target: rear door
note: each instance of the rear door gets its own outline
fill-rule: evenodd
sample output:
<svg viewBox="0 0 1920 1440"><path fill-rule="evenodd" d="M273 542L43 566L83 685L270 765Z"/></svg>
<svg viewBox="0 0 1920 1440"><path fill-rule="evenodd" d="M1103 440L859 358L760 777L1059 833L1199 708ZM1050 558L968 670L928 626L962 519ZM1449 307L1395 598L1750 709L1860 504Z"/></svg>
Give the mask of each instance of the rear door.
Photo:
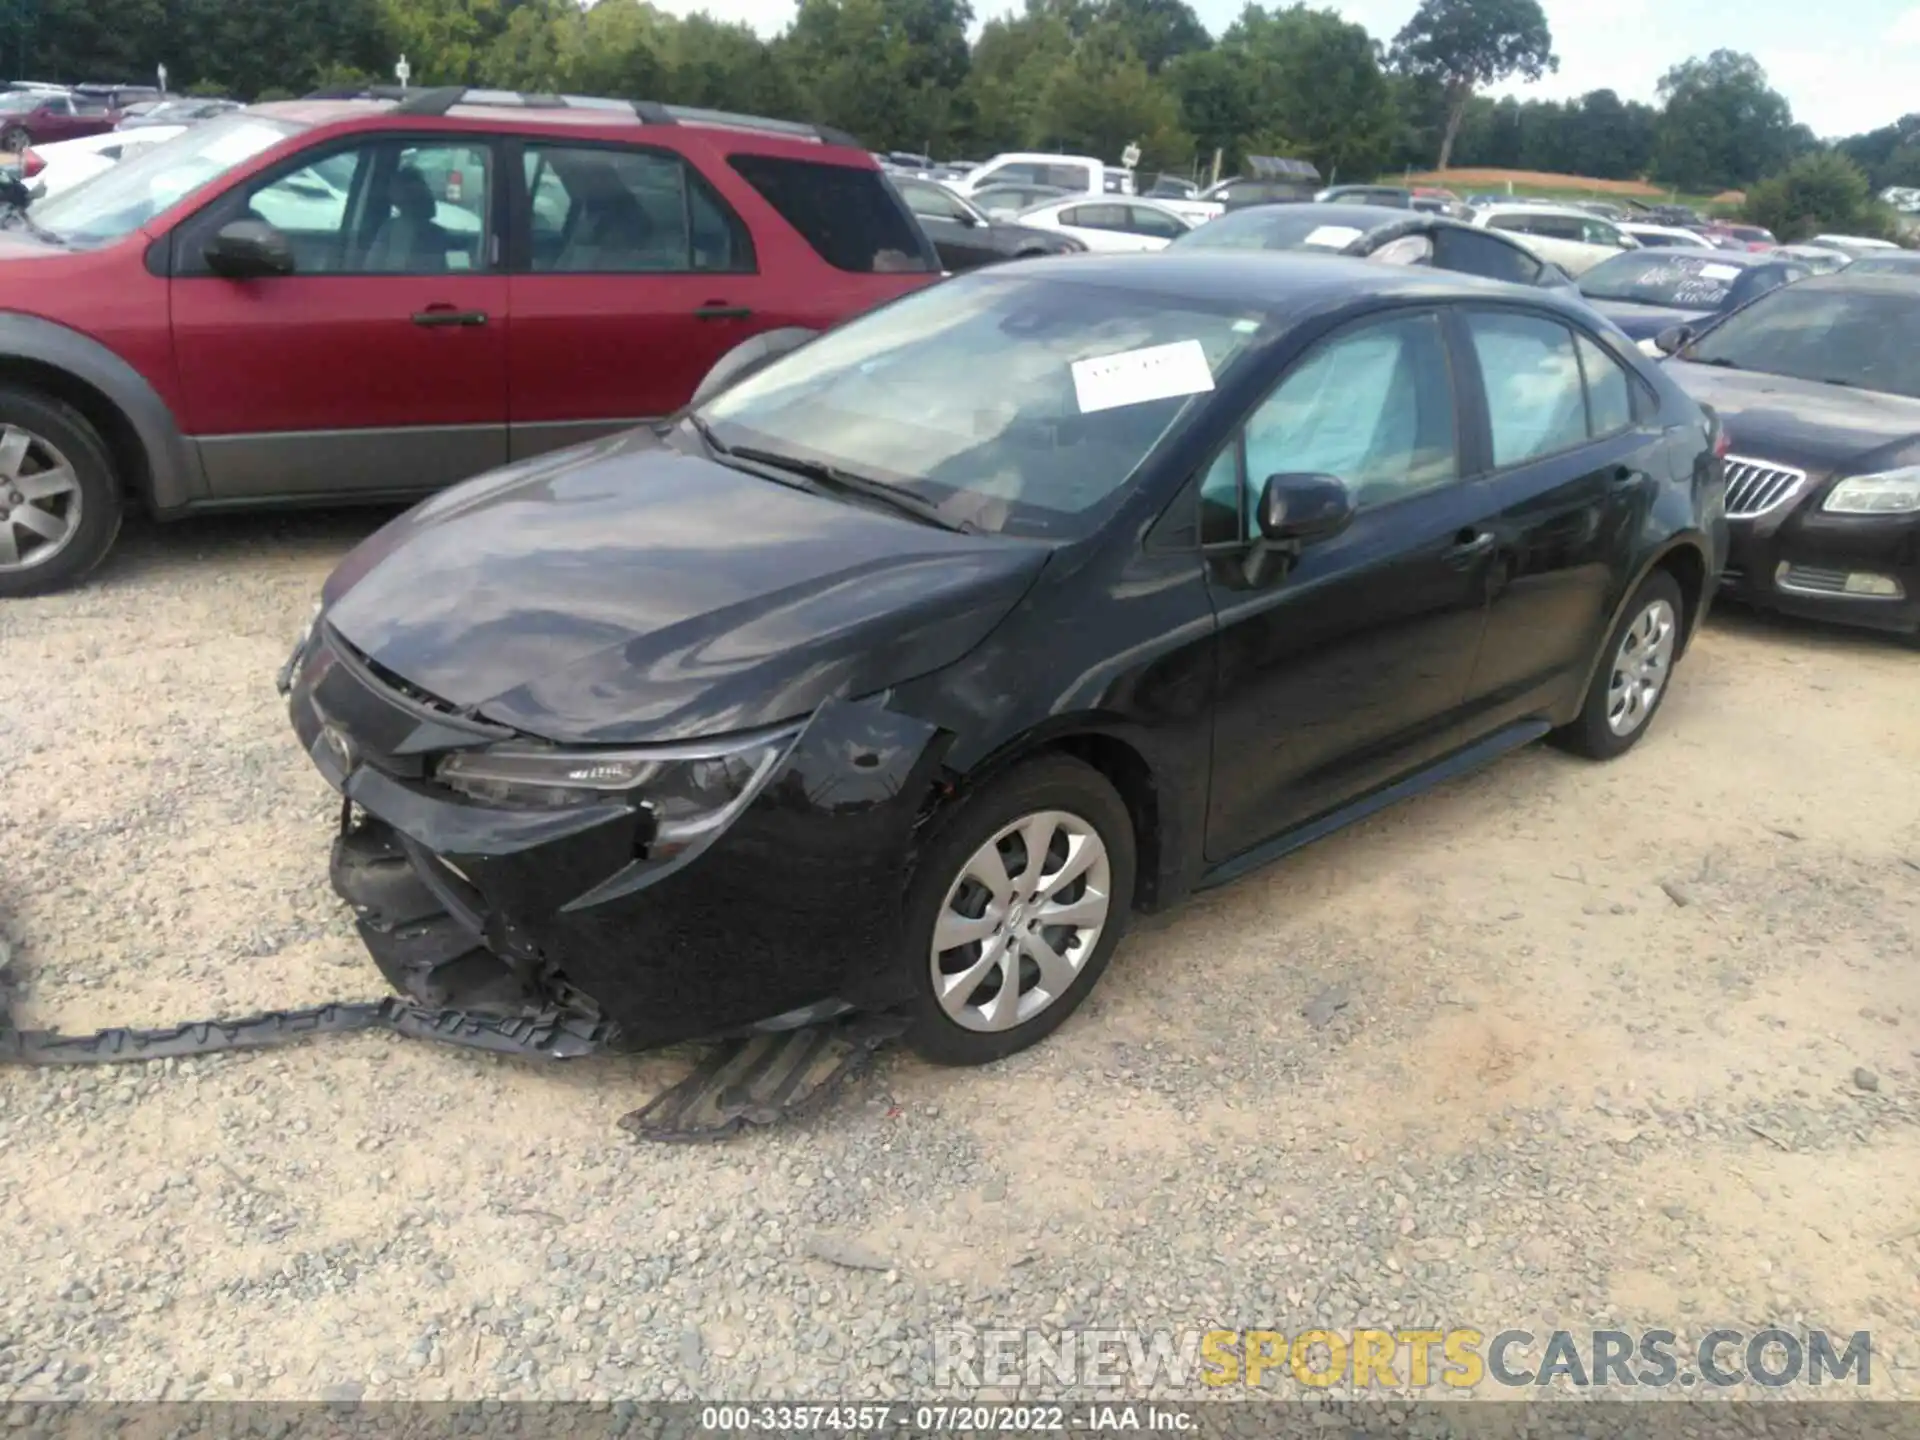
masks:
<svg viewBox="0 0 1920 1440"><path fill-rule="evenodd" d="M1469 704L1492 724L1553 709L1581 689L1633 557L1639 527L1657 492L1661 443L1654 399L1608 346L1557 317L1516 308L1474 308L1462 312L1464 370L1485 399L1485 428L1470 444L1484 462L1500 509L1487 629L1469 688Z"/></svg>
<svg viewBox="0 0 1920 1440"><path fill-rule="evenodd" d="M1209 568L1219 625L1219 683L1206 854L1218 862L1333 809L1460 746L1473 737L1462 725L1465 696L1483 628L1494 499L1487 486L1468 478L1460 445L1463 400L1440 311L1420 310L1359 322L1322 341L1292 366L1202 480L1202 540L1213 549ZM1304 548L1292 565L1249 585L1242 566L1256 501L1269 475L1288 472L1331 474L1346 482L1358 512L1346 531Z"/></svg>
<svg viewBox="0 0 1920 1440"><path fill-rule="evenodd" d="M486 136L452 135L353 137L297 154L215 200L173 231L170 294L174 356L183 395L182 426L198 443L215 498L422 491L463 479L506 459L506 282L497 265L496 153ZM294 274L233 281L213 273L203 257L208 240L226 223L248 217L284 232L296 257Z"/></svg>
<svg viewBox="0 0 1920 1440"><path fill-rule="evenodd" d="M747 225L700 171L674 150L627 143L527 138L510 144L506 171L514 191L509 302L512 317L508 375L511 451L516 458L623 429L676 411L719 356L755 332L788 318L768 305L768 291Z"/></svg>

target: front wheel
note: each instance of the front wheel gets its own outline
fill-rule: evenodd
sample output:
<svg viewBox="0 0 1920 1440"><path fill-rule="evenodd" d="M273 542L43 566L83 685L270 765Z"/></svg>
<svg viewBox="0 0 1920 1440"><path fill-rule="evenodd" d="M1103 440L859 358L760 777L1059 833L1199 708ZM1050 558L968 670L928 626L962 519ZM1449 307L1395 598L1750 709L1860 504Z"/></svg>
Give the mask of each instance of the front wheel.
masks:
<svg viewBox="0 0 1920 1440"><path fill-rule="evenodd" d="M0 151L17 156L29 148L32 142L29 132L23 127L16 125L0 131Z"/></svg>
<svg viewBox="0 0 1920 1440"><path fill-rule="evenodd" d="M38 391L0 387L0 598L48 593L73 584L92 570L109 551L122 523L121 487L105 445L85 417L62 402Z"/></svg>
<svg viewBox="0 0 1920 1440"><path fill-rule="evenodd" d="M978 1065L1004 1058L1041 1040L1064 1022L1097 983L1129 918L1137 854L1131 818L1119 795L1101 774L1078 760L1056 755L1027 762L967 800L945 820L919 862L908 895L906 962L912 969L916 999L907 1042L921 1057L944 1065Z"/></svg>
<svg viewBox="0 0 1920 1440"><path fill-rule="evenodd" d="M1626 752L1644 735L1667 692L1680 642L1684 601L1675 578L1664 570L1656 570L1641 583L1609 637L1579 717L1555 736L1567 748L1594 759L1608 760Z"/></svg>

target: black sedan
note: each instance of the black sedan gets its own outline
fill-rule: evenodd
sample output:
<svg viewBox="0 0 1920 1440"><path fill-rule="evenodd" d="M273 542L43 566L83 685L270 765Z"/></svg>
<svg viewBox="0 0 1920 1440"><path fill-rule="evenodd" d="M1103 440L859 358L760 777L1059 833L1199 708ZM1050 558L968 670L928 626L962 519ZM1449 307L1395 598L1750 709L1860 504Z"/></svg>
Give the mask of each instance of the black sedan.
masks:
<svg viewBox="0 0 1920 1440"><path fill-rule="evenodd" d="M1719 412L1731 441L1726 474L1731 553L1723 582L1732 595L1760 606L1915 635L1920 629L1920 343L1920 285L1899 276L1857 274L1851 269L1768 293L1681 349L1665 367L1684 388Z"/></svg>
<svg viewBox="0 0 1920 1440"><path fill-rule="evenodd" d="M1810 277L1809 266L1756 253L1660 249L1624 252L1589 269L1579 278L1578 289L1593 307L1637 341L1649 340L1676 327L1697 332L1719 316L1737 309L1770 290Z"/></svg>
<svg viewBox="0 0 1920 1440"><path fill-rule="evenodd" d="M1224 214L1174 241L1171 248L1318 252L1374 259L1381 262L1424 266L1524 285L1573 290L1575 282L1561 270L1500 232L1470 226L1426 213L1373 205L1320 204L1264 207Z"/></svg>
<svg viewBox="0 0 1920 1440"><path fill-rule="evenodd" d="M1713 422L1654 365L1568 300L1424 272L1282 256L1176 253L1011 263L922 290L819 337L671 420L468 481L391 522L339 565L288 670L293 729L344 805L333 876L384 974L430 1004L583 1010L616 1023L626 1045L798 1025L854 1009L900 1013L919 1053L948 1064L991 1062L1046 1036L1094 987L1134 911L1164 907L1547 734L1596 759L1620 755L1644 736L1712 594L1724 542Z"/></svg>
<svg viewBox="0 0 1920 1440"><path fill-rule="evenodd" d="M895 175L893 183L935 246L944 270L957 272L1008 259L1085 252L1086 246L1069 235L991 218L940 183Z"/></svg>

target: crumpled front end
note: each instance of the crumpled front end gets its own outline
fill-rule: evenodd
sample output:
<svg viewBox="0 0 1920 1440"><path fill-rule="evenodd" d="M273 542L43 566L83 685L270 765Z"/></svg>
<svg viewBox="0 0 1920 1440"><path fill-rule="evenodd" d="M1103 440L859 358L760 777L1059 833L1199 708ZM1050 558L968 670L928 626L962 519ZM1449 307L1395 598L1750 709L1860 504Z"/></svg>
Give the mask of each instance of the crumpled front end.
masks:
<svg viewBox="0 0 1920 1440"><path fill-rule="evenodd" d="M303 747L345 802L332 865L334 887L354 906L361 936L388 982L423 1004L499 1012L556 1006L607 1018L628 1048L798 1024L848 1009L885 1008L907 995L900 940L901 910L916 823L945 745L936 728L888 710L883 699L829 701L777 735L778 751L723 826L692 844L664 845L648 804L618 792L553 809L480 802L436 778L445 757L527 738L451 708L380 670L335 635L322 619L304 643L290 674L289 712Z"/></svg>

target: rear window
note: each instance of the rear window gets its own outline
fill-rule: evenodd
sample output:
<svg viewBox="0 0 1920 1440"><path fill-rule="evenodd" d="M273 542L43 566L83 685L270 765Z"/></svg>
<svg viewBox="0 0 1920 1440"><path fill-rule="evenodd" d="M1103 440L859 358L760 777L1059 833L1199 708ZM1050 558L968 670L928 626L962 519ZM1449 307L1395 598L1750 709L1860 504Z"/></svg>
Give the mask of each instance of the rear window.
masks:
<svg viewBox="0 0 1920 1440"><path fill-rule="evenodd" d="M1667 306L1702 311L1715 311L1725 307L1733 290L1745 272L1744 267L1716 257L1712 252L1678 251L1656 255L1628 252L1593 267L1580 278L1579 289L1588 299Z"/></svg>
<svg viewBox="0 0 1920 1440"><path fill-rule="evenodd" d="M939 265L923 232L878 170L752 154L729 156L730 164L807 242L824 261L837 269L856 273L937 271Z"/></svg>

